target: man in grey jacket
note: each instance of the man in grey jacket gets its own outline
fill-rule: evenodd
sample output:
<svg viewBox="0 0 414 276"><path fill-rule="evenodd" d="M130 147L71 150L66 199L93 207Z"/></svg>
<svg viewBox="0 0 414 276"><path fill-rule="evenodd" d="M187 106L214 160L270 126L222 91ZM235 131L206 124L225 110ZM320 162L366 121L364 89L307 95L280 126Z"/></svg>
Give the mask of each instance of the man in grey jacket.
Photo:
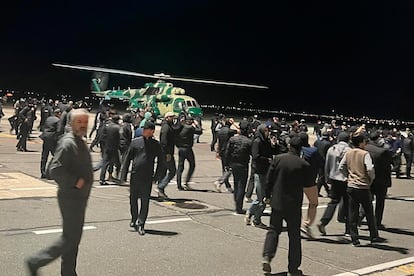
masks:
<svg viewBox="0 0 414 276"><path fill-rule="evenodd" d="M58 186L57 198L63 221L63 233L52 245L40 251L26 260L26 263L32 276L37 275L37 270L51 262L60 256L62 257L61 268L61 275L76 275L76 261L84 223L86 207L93 181L93 175L91 157L87 146L85 142L82 138L86 135L88 124L88 112L83 109L72 110L71 131L67 133L59 140L57 148L49 169L51 177L57 182Z"/></svg>
<svg viewBox="0 0 414 276"><path fill-rule="evenodd" d="M349 144L348 144L350 137L349 133L345 132L340 132L337 138L338 143L330 147L327 152L326 157L324 171L325 169L325 177L326 183L331 185L330 201L323 215L320 220L320 222L317 226L319 230L322 235L326 235L325 227L331 220L335 212L337 206L342 198L343 202L343 208L348 211L347 179L339 170L339 166L340 162L345 154L350 148ZM346 215L345 228L345 234L349 234L349 221Z"/></svg>

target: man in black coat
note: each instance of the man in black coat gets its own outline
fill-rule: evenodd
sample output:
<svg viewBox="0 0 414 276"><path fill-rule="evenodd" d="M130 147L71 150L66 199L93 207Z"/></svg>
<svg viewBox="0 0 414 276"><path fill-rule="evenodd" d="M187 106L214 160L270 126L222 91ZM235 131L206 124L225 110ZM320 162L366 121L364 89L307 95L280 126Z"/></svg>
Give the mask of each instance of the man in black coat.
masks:
<svg viewBox="0 0 414 276"><path fill-rule="evenodd" d="M190 181L195 169L195 158L194 153L192 148L194 143L194 134L202 134L202 130L196 121L189 116L185 119L181 119L181 127L177 131L176 141L176 145L178 149L178 154L179 158L177 172L177 186L178 190L192 190L188 183ZM184 185L182 185L182 174L184 170L184 163L186 159L189 163L189 167Z"/></svg>
<svg viewBox="0 0 414 276"><path fill-rule="evenodd" d="M165 189L169 182L172 180L176 173L176 168L174 156L175 142L175 135L174 122L175 114L172 112L167 112L165 115L165 119L162 123L160 133L160 142L165 162L165 167L168 172L163 179L158 182L158 197L162 199L168 199L168 197L165 193Z"/></svg>
<svg viewBox="0 0 414 276"><path fill-rule="evenodd" d="M160 143L155 139L153 137L155 129L155 124L150 120L148 120L143 127L143 133L140 137L133 139L129 148L121 170L121 179L126 179L126 178L131 160L132 160L132 167L130 181L130 203L131 221L130 226L135 228L141 236L145 234L144 227L148 214L150 194L153 180L158 180L162 179L164 170L164 159L161 148ZM138 209L138 199L141 199L141 207L140 212ZM157 159L157 167L154 175L154 167L155 159Z"/></svg>
<svg viewBox="0 0 414 276"><path fill-rule="evenodd" d="M234 178L234 197L236 209L236 213L240 214L244 214L245 212L243 209L243 201L245 193L245 189L247 184L248 172L249 163L251 154L252 143L251 139L247 137L248 135L248 126L247 125L240 127L240 135L236 135L230 138L227 144L225 153L223 157L225 161L224 167L230 167Z"/></svg>
<svg viewBox="0 0 414 276"><path fill-rule="evenodd" d="M270 262L275 255L278 244L279 236L282 231L282 222L284 219L287 223L289 242L288 270L291 275L303 275L299 269L301 262L302 255L301 248L301 238L300 233L303 196L303 188L314 185L314 180L311 176L310 167L309 163L300 157L302 142L300 138L296 136L290 139L289 146L289 152L277 155L272 162L270 166L266 178L265 195L265 202L270 203L272 210L269 229L267 233L264 245L262 268L265 273L270 273L271 269Z"/></svg>
<svg viewBox="0 0 414 276"><path fill-rule="evenodd" d="M62 113L61 113L60 109L56 109L53 116L49 116L45 121L43 127L43 133L39 136L43 141L40 167L41 173L41 178L48 178L46 172L46 166L48 158L50 152L53 156L57 145L58 137L58 126L60 119Z"/></svg>
<svg viewBox="0 0 414 276"><path fill-rule="evenodd" d="M370 134L370 140L367 144L365 148L370 154L373 161L374 166L375 170L375 178L371 186L371 191L373 195L375 195L376 202L375 205L375 215L377 227L379 229L383 229L382 221L387 190L391 185L391 173L392 159L391 152L387 148L383 147L382 139L379 132L376 131Z"/></svg>

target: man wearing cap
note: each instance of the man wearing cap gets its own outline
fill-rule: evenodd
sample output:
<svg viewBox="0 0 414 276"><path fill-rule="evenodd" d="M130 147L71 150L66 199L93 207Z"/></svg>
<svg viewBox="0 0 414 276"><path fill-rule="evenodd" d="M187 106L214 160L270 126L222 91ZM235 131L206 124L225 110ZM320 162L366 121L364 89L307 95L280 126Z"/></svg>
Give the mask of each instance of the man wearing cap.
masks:
<svg viewBox="0 0 414 276"><path fill-rule="evenodd" d="M289 152L276 155L271 163L266 177L265 194L265 202L270 204L272 210L270 220L270 225L264 242L262 268L265 273L271 273L271 269L270 262L275 256L280 234L282 231L282 223L284 219L287 223L289 242L288 265L289 275L302 275L300 268L302 255L300 230L303 198L303 188L314 185L314 180L311 176L309 163L300 157L302 142L298 136L293 136L289 142Z"/></svg>
<svg viewBox="0 0 414 276"><path fill-rule="evenodd" d="M168 197L165 193L165 189L168 184L176 174L176 168L174 156L175 138L175 131L173 126L173 122L175 115L173 112L167 112L165 115L165 119L162 123L160 133L160 140L161 148L165 158L165 167L168 172L162 180L158 182L158 197L162 199L168 199Z"/></svg>
<svg viewBox="0 0 414 276"><path fill-rule="evenodd" d="M155 129L155 123L148 119L143 126L142 136L133 139L127 152L126 157L122 165L121 175L121 179L126 179L126 178L131 160L132 160L132 167L130 179L130 206L131 218L130 227L134 227L141 236L145 234L144 226L148 215L149 202L152 184L153 180L162 180L164 171L164 157L161 148L160 143L153 137ZM141 199L141 209L138 211L138 199ZM155 159L157 159L157 167L154 175L154 167Z"/></svg>

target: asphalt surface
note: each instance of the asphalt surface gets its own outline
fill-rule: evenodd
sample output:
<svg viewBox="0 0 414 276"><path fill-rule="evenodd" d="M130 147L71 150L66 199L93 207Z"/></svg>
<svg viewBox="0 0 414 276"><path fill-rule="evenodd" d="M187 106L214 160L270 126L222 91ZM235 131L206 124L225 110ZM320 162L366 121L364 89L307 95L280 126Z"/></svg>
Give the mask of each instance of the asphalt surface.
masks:
<svg viewBox="0 0 414 276"><path fill-rule="evenodd" d="M129 195L128 186L99 186L97 171L87 210L85 228L79 250L77 271L79 275L263 275L261 268L261 256L266 230L244 225L243 216L234 214L233 195L227 192L218 193L214 189L213 183L221 174L220 162L210 150L211 134L208 120L204 124L205 132L200 139L201 143L195 144L196 168L193 180L193 191L177 191L175 181L165 189L171 200L167 202L158 201L155 190L151 201L145 236L140 236L129 227ZM41 142L38 131L33 132L27 148L33 152L16 152L16 137L10 134L7 119L13 110L5 108L6 117L0 122L0 275L28 275L24 263L24 258L47 246L58 237L61 226L61 219L56 198L56 186L53 181L40 179L40 164ZM414 275L413 260L407 258L413 257L414 239L414 227L412 209L414 205L414 180L393 178L393 186L389 190L384 217L385 230L380 232L380 236L387 239L384 243L369 246L367 226L363 225L360 229L363 247L353 248L348 237L343 236L344 225L333 220L326 228L329 235L320 237L315 226L330 199L320 196L316 222L312 229L316 240L302 239L303 256L301 268L305 275L335 275L380 265L385 266L374 271L356 272L346 275ZM287 271L288 241L287 232L282 232L276 257L272 261L272 275L285 275ZM61 261L57 260L40 270L41 275L59 275ZM94 162L98 162L101 153L96 152L92 154ZM397 265L386 264L401 259L408 260ZM269 224L269 215L263 217L264 224ZM305 213L307 204L305 197L303 208ZM91 113L90 127L94 117Z"/></svg>

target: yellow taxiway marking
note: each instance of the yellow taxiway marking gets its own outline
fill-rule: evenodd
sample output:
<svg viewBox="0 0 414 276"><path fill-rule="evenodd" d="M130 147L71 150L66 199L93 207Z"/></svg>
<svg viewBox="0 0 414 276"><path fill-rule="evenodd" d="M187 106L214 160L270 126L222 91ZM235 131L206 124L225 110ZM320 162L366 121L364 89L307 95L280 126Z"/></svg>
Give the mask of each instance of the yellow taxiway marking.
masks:
<svg viewBox="0 0 414 276"><path fill-rule="evenodd" d="M56 197L56 192L57 188L55 184L50 184L35 178L22 173L0 173L0 199L14 199L18 198L39 197Z"/></svg>

